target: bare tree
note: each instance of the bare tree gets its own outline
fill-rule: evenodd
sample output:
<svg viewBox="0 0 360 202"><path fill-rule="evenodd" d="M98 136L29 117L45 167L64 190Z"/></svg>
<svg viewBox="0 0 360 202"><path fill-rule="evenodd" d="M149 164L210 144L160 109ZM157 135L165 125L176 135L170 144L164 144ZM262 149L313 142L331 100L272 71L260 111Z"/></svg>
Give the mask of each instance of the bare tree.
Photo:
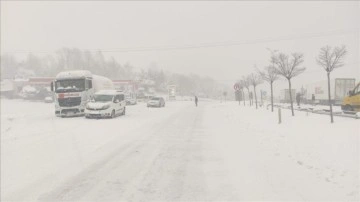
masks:
<svg viewBox="0 0 360 202"><path fill-rule="evenodd" d="M260 75L259 74L251 73L249 76L249 81L251 85L252 85L254 89L255 98L256 110L258 107L257 101L256 86L262 83L262 80Z"/></svg>
<svg viewBox="0 0 360 202"><path fill-rule="evenodd" d="M236 93L236 95L238 99L239 103L240 106L242 95L242 90L243 88L241 80L239 80L235 83L240 87L235 91Z"/></svg>
<svg viewBox="0 0 360 202"><path fill-rule="evenodd" d="M293 53L289 56L283 53L278 53L280 54L273 55L272 58L272 62L276 65L275 70L276 73L284 77L288 80L289 88L290 100L291 106L292 116L294 116L293 102L291 90L291 80L294 76L295 77L304 72L306 68L304 67L299 67L304 61L304 59L303 54L297 53Z"/></svg>
<svg viewBox="0 0 360 202"><path fill-rule="evenodd" d="M240 92L242 93L243 103L245 107L245 96L244 91L245 85L243 80L242 79L239 81L240 87Z"/></svg>
<svg viewBox="0 0 360 202"><path fill-rule="evenodd" d="M248 93L249 100L249 104L251 107L250 94L250 88L249 90L250 85L248 77L244 77L244 75L242 79L244 88L246 88ZM244 101L245 103L245 99L244 97Z"/></svg>
<svg viewBox="0 0 360 202"><path fill-rule="evenodd" d="M344 56L346 55L347 51L346 52L346 47L344 45L340 47L335 47L333 50L330 46L326 46L320 49L320 51L319 55L316 60L319 65L322 66L327 73L328 85L328 99L330 107L330 111L331 123L333 123L333 113L331 100L330 81L330 73L335 69L344 66Z"/></svg>
<svg viewBox="0 0 360 202"><path fill-rule="evenodd" d="M275 70L274 63L272 64L274 65L267 66L263 69L265 70L263 71L258 70L259 74L264 81L266 81L270 84L271 92L271 110L273 113L273 85L274 81L278 79L278 75Z"/></svg>

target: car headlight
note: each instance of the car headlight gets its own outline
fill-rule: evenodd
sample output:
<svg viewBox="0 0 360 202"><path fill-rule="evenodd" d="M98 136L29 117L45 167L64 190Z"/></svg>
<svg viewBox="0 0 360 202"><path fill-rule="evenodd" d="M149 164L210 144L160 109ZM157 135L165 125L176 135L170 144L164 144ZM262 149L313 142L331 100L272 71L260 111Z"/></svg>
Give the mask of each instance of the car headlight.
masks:
<svg viewBox="0 0 360 202"><path fill-rule="evenodd" d="M109 108L110 106L111 105L106 105L101 108L102 109L104 110Z"/></svg>

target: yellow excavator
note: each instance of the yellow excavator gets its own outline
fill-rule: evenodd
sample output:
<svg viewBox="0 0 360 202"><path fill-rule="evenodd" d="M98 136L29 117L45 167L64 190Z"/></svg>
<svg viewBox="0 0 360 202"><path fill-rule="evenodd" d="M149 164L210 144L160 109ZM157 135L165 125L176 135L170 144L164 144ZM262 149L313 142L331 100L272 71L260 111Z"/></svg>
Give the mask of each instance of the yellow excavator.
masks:
<svg viewBox="0 0 360 202"><path fill-rule="evenodd" d="M343 100L341 107L341 109L345 112L360 112L360 81L355 87L354 89L349 91L348 96L346 96Z"/></svg>

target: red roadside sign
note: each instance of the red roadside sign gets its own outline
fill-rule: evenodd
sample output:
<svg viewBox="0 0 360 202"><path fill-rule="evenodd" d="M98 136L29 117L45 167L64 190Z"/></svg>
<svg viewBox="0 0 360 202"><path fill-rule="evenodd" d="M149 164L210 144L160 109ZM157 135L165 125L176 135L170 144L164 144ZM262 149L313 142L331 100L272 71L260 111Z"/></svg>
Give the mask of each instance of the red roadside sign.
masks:
<svg viewBox="0 0 360 202"><path fill-rule="evenodd" d="M235 83L234 86L234 90L236 90L236 91L240 89L240 87L238 83Z"/></svg>

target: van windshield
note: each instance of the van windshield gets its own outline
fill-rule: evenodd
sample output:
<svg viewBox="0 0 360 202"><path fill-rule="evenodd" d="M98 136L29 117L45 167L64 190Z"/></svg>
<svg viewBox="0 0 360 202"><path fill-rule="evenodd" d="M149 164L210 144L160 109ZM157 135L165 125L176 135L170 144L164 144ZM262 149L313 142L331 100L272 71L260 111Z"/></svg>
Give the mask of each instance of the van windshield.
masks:
<svg viewBox="0 0 360 202"><path fill-rule="evenodd" d="M112 95L94 95L94 101L97 102L110 102L112 101L114 96Z"/></svg>

